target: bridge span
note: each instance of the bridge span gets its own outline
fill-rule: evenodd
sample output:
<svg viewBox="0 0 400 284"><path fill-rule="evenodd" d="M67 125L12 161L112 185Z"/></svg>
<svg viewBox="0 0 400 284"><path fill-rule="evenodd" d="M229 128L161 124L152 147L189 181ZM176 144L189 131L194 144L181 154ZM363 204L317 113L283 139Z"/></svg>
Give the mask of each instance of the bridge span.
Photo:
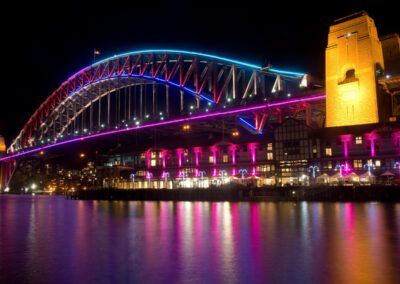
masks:
<svg viewBox="0 0 400 284"><path fill-rule="evenodd" d="M322 126L324 119L324 109L321 105L326 97L319 86L314 84L308 74L277 69L203 53L177 50L141 50L113 56L95 63L77 72L60 85L40 106L29 119L7 150L7 155L0 159L3 168L8 167L7 173L14 167L16 159L47 149L84 140L149 128L157 128L190 122L200 123L208 119L223 117L233 117L237 123L254 134L261 133L265 124L270 120L279 122L289 112L291 116L300 116L310 124L314 123ZM9 174L4 174L3 183L5 183Z"/></svg>

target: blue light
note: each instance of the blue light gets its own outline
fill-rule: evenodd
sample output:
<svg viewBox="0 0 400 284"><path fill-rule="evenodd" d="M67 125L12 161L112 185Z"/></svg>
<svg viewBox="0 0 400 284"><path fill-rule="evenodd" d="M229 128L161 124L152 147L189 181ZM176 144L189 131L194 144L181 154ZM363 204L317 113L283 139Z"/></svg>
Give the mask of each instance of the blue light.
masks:
<svg viewBox="0 0 400 284"><path fill-rule="evenodd" d="M116 55L107 58L97 62L92 65L93 66L107 61L117 57L121 57L130 55L134 55L144 53L176 53L197 56L206 57L215 59L228 62L250 68L255 69L261 69L262 67L258 65L253 64L231 59L224 57L198 52L180 50L168 49L149 49L145 50L142 50L129 52Z"/></svg>
<svg viewBox="0 0 400 284"><path fill-rule="evenodd" d="M146 75L131 74L130 77L145 78L146 79L159 82L173 86L173 87L182 88L186 91L192 95L194 95L200 97L200 98L205 100L210 103L214 103L215 102L203 94L197 93L194 90L187 87L182 87L178 84L174 82ZM128 77L130 76L122 74L118 76L117 75L113 75L109 77L104 77L96 81L101 81L106 80L110 78L123 77ZM68 93L70 97L80 91L83 88L79 86L76 91ZM86 83L85 86L89 85L92 83Z"/></svg>
<svg viewBox="0 0 400 284"><path fill-rule="evenodd" d="M298 76L300 77L305 75L305 73L296 72L281 70L273 68L268 68L267 70L274 73L278 73L280 74L294 76Z"/></svg>
<svg viewBox="0 0 400 284"><path fill-rule="evenodd" d="M253 130L257 132L259 133L257 134L262 134L262 131L256 130L258 129L254 127L256 126L254 126L249 122L244 119L245 118L240 117L239 120L247 126L249 127Z"/></svg>

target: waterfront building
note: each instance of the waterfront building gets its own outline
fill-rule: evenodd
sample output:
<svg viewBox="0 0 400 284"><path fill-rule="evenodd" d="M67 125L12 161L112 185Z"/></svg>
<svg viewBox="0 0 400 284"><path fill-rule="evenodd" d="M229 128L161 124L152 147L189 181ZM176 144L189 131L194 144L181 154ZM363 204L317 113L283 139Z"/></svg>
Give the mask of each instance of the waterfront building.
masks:
<svg viewBox="0 0 400 284"><path fill-rule="evenodd" d="M248 186L305 186L319 184L329 184L368 185L378 183L394 183L400 180L400 128L398 120L400 113L400 41L397 33L379 38L373 19L364 11L336 20L329 30L326 52L326 103L323 107L326 111L325 127L310 120L310 116L306 113L301 117L286 117L281 123L271 124L267 132L261 135L253 135L234 129L230 138L212 143L199 141L192 141L178 147L167 147L149 148L133 153L123 153L106 157L102 169L108 173L102 185L123 188L182 188L218 186L229 183L239 183ZM190 125L186 125L186 130L190 130ZM242 137L238 140L239 132Z"/></svg>

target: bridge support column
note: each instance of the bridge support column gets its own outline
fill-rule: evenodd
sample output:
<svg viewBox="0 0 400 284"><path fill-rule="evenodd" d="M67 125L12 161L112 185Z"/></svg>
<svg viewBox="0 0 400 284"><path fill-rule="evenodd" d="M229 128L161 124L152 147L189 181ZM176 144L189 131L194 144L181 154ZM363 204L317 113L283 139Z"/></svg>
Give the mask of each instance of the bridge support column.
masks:
<svg viewBox="0 0 400 284"><path fill-rule="evenodd" d="M0 170L0 188L3 192L8 185L13 173L16 163L16 161L15 160L11 160L9 161L4 161L1 163Z"/></svg>
<svg viewBox="0 0 400 284"><path fill-rule="evenodd" d="M184 109L183 108L184 103L184 99L183 97L184 93L181 89L180 91L180 110L182 113Z"/></svg>
<svg viewBox="0 0 400 284"><path fill-rule="evenodd" d="M169 87L170 86L166 85L166 116L169 117Z"/></svg>

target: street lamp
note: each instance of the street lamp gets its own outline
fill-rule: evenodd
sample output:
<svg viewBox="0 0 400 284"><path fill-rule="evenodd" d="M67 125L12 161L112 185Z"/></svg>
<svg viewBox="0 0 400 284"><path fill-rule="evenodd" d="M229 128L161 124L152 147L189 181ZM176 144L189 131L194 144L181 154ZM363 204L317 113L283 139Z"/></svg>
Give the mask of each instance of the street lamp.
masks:
<svg viewBox="0 0 400 284"><path fill-rule="evenodd" d="M398 168L399 170L399 176L400 174L400 162L395 162L394 165L394 169Z"/></svg>
<svg viewBox="0 0 400 284"><path fill-rule="evenodd" d="M219 170L219 175L221 176L222 182L223 184L225 181L226 170Z"/></svg>
<svg viewBox="0 0 400 284"><path fill-rule="evenodd" d="M312 176L315 180L316 175L316 172L319 171L319 167L316 165L312 165L308 168L312 171Z"/></svg>
<svg viewBox="0 0 400 284"><path fill-rule="evenodd" d="M170 177L170 173L168 172L163 172L163 177L165 180L166 183L169 177Z"/></svg>
<svg viewBox="0 0 400 284"><path fill-rule="evenodd" d="M371 163L365 163L363 167L368 169L368 176L371 176L371 169L375 169L375 165Z"/></svg>
<svg viewBox="0 0 400 284"><path fill-rule="evenodd" d="M245 169L239 169L238 173L241 174L241 179L243 180L245 175L249 172Z"/></svg>
<svg viewBox="0 0 400 284"><path fill-rule="evenodd" d="M342 178L342 172L344 167L345 169L345 165L343 164L339 164L335 166L335 171L338 171L339 170L340 175Z"/></svg>

